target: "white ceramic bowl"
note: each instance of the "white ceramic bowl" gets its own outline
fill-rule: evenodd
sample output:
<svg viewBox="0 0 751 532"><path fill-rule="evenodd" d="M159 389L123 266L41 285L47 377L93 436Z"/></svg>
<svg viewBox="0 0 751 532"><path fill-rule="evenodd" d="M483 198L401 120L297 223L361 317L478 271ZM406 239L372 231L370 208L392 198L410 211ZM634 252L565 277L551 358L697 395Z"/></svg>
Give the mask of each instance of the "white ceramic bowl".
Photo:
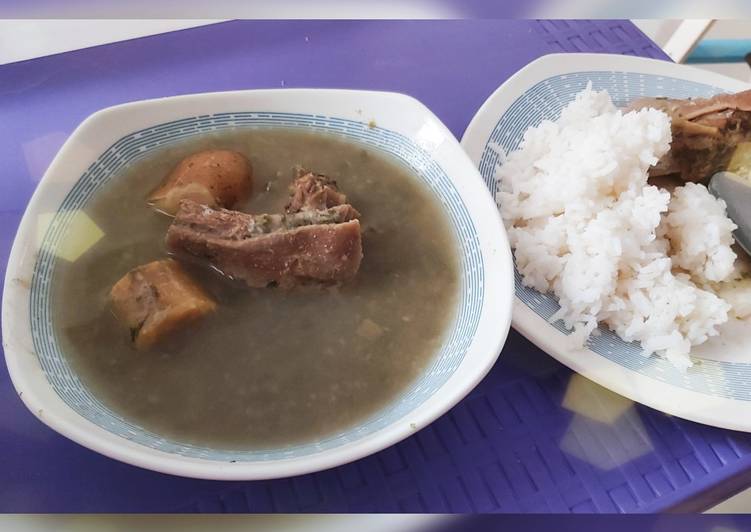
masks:
<svg viewBox="0 0 751 532"><path fill-rule="evenodd" d="M578 349L565 339L569 333L560 322L552 323L548 320L559 308L556 298L524 286L517 272L512 326L542 349L569 367L601 385L633 400L670 414L707 424L736 430L751 431L751 320L731 320L720 329L721 334L693 349L692 356L702 360L684 373L663 359L643 356L639 344L625 342L608 330L591 338L586 349ZM658 60L619 55L577 54L550 54L530 63L509 79L490 96L475 116L462 138L462 144L477 166L491 191L496 193L495 167L502 162L494 146L499 144L507 153L517 148L525 130L545 119L557 119L562 108L591 82L594 90L607 90L616 104L623 107L635 98L646 96L662 96L674 98L705 97L724 92L736 92L750 88L747 83L700 69Z"/></svg>
<svg viewBox="0 0 751 532"><path fill-rule="evenodd" d="M288 476L324 469L360 458L404 439L446 412L475 386L495 362L508 332L513 294L513 270L510 252L498 211L477 170L448 129L423 104L408 96L391 93L314 89L245 91L191 95L130 103L99 111L83 122L58 153L33 196L20 225L9 260L2 306L2 327L6 360L15 388L31 412L56 431L93 450L128 463L171 474L212 479L256 479ZM68 365L56 341L50 318L49 279L59 258L55 252L91 195L127 164L160 147L201 132L230 128L286 127L329 132L367 145L371 149L390 153L412 168L444 205L459 244L461 259L461 294L455 321L434 361L410 388L377 414L346 431L307 444L279 449L239 451L199 447L162 438L118 416L92 396Z"/></svg>

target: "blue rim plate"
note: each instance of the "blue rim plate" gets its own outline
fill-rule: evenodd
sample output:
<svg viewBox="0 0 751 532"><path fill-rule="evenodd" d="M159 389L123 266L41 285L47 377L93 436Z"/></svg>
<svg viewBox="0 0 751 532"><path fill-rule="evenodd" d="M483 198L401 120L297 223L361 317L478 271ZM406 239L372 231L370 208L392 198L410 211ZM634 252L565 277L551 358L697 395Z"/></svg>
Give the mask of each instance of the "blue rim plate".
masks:
<svg viewBox="0 0 751 532"><path fill-rule="evenodd" d="M657 356L645 357L637 343L626 343L609 330L601 328L601 334L591 337L585 349L575 349L565 340L569 333L560 322L550 323L549 319L559 307L556 297L522 286L520 274L515 270L515 297L512 325L540 348L571 368L601 385L636 401L673 415L711 425L751 432L751 320L732 321L723 327L721 335L696 348L691 355L701 361L684 373ZM747 84L724 76L664 61L611 54L550 54L529 64L496 90L481 107L466 130L461 143L478 168L488 188L494 196L497 189L496 168L500 163L498 146L506 153L517 148L526 129L546 119L557 119L563 107L591 82L594 90L607 90L616 105L621 106L640 96L704 97L723 92L735 92L749 88Z"/></svg>

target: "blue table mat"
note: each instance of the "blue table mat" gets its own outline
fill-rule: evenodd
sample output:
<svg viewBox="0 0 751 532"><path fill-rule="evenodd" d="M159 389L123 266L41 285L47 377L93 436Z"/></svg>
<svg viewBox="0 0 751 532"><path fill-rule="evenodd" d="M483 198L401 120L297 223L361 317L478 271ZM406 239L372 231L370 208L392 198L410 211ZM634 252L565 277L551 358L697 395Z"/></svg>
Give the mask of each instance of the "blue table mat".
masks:
<svg viewBox="0 0 751 532"><path fill-rule="evenodd" d="M249 482L222 482L185 479L147 471L105 458L56 434L31 415L17 397L3 364L0 374L0 512L642 512L703 509L751 483L751 435L717 429L678 419L632 403L577 376L512 331L497 364L475 390L449 413L407 440L365 459L335 469L289 479ZM96 110L122 102L185 93L273 87L334 87L400 91L424 101L459 138L477 109L501 83L534 58L553 52L604 52L667 58L663 53L628 21L539 21L475 20L463 21L235 21L0 66L0 261L4 267L21 215L35 187L59 147L82 120ZM598 406L601 416L581 407L581 399Z"/></svg>

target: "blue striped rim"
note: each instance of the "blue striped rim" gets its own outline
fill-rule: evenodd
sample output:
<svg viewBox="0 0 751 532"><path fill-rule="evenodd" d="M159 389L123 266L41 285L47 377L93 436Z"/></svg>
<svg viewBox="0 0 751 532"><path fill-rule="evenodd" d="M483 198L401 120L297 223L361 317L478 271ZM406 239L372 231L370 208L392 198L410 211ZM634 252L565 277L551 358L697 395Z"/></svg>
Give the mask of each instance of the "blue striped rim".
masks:
<svg viewBox="0 0 751 532"><path fill-rule="evenodd" d="M63 401L81 415L109 432L154 449L190 457L221 461L264 461L304 456L355 441L383 428L417 408L442 386L460 365L477 328L484 298L484 277L483 258L474 224L458 192L445 172L427 152L399 133L353 121L324 116L292 113L239 112L191 117L151 127L131 134L117 141L99 157L73 186L63 201L45 234L32 279L30 301L30 318L34 347L48 381ZM95 398L72 371L58 344L52 324L50 290L54 278L56 259L54 251L65 236L75 211L84 208L93 195L122 169L158 148L198 134L232 128L264 128L268 127L302 129L338 135L391 155L414 172L425 183L446 209L460 249L460 296L455 320L432 364L417 381L388 407L355 427L313 443L278 449L243 451L206 448L166 439L122 418Z"/></svg>
<svg viewBox="0 0 751 532"><path fill-rule="evenodd" d="M480 172L486 184L495 197L497 190L496 167L501 164L498 150L508 153L518 147L527 128L538 125L544 120L558 119L562 108L591 82L594 90L608 90L616 106L624 106L636 98L646 96L663 96L675 98L704 97L723 92L722 88L670 77L628 72L605 72L591 71L555 76L537 83L518 97L500 118L486 142L479 165ZM702 360L700 366L683 373L664 359L643 356L639 343L626 343L612 332L601 326L599 335L590 337L588 346L592 351L630 370L662 382L707 395L749 401L751 397L751 364ZM515 270L515 295L538 315L547 321L560 307L555 297L524 286L521 282L521 275ZM551 325L564 334L570 333L559 321Z"/></svg>

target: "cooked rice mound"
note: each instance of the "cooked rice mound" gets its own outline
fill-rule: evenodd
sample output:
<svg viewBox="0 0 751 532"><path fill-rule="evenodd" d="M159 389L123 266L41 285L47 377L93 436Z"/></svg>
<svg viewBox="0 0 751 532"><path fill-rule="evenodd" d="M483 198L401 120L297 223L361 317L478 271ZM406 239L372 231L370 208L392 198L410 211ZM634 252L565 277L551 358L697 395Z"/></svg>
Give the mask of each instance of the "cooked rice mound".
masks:
<svg viewBox="0 0 751 532"><path fill-rule="evenodd" d="M673 192L667 215L663 218L664 232L670 243L670 252L674 265L689 272L699 282L713 281L718 282L727 279L733 272L733 266L736 256L731 247L733 240L732 232L737 226L727 217L725 202L712 196L704 185L688 183Z"/></svg>
<svg viewBox="0 0 751 532"><path fill-rule="evenodd" d="M647 184L647 170L670 148L670 118L660 110L646 109L625 113L615 108L607 92L595 92L589 87L563 110L559 121L546 121L526 131L518 150L508 154L497 172L501 210L524 284L542 292L554 292L561 307L551 320L562 320L577 343L583 343L601 322L626 341L639 341L645 353L663 356L681 369L691 366L690 349L718 333L718 326L727 321L731 306L713 292L710 285L731 279L735 255L731 248L734 225L727 217L723 200L714 198L703 185L689 184L669 192Z"/></svg>

